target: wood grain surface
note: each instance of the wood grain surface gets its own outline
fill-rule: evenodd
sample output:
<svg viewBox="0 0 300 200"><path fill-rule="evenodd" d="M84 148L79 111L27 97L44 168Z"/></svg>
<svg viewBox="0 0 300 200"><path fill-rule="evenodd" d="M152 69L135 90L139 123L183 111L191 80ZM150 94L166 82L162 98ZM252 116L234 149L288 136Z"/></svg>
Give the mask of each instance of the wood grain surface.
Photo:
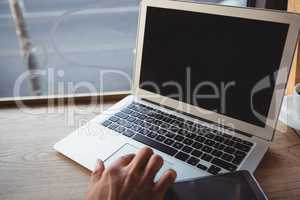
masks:
<svg viewBox="0 0 300 200"><path fill-rule="evenodd" d="M17 108L0 108L0 125L1 129L0 136L0 199L4 200L23 199L21 200L46 199L83 199L87 188L90 172L77 164L54 151L53 144L81 125L92 118L97 114L114 103L114 101L99 105L76 105L47 107L35 107L25 111ZM255 175L270 199L284 199L293 200L300 199L300 138L295 135L292 131L281 124L276 134L275 140L256 172Z"/></svg>

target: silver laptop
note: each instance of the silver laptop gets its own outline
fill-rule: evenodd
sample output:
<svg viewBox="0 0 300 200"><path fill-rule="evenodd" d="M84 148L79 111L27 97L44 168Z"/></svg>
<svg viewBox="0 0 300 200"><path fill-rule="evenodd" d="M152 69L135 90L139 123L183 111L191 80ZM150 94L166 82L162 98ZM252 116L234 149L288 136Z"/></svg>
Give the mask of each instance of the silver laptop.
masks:
<svg viewBox="0 0 300 200"><path fill-rule="evenodd" d="M96 159L100 158L108 165L122 155L135 152L145 146L149 146L166 161L156 178L167 169L172 168L177 171L178 179L191 178L239 170L254 171L266 152L273 138L278 117L299 33L300 17L296 14L244 8L163 0L149 0L141 2L132 94L128 96L57 143L53 148L92 171L95 167Z"/></svg>

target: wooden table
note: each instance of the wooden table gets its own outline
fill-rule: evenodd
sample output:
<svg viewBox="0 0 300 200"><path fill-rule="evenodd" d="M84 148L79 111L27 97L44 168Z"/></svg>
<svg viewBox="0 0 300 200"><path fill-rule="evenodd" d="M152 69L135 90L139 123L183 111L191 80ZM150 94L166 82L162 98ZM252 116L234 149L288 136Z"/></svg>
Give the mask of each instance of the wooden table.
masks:
<svg viewBox="0 0 300 200"><path fill-rule="evenodd" d="M13 199L31 200L36 199L84 199L89 177L89 171L54 151L53 144L97 114L101 112L101 107L107 108L116 101L108 101L101 105L86 105L52 106L48 108L44 106L35 107L25 112L15 107L0 108L0 125L1 129L0 138L0 200ZM274 143L273 144L260 165L256 171L255 175L270 199L300 199L300 138L293 133L290 129L285 130L285 125L279 124Z"/></svg>

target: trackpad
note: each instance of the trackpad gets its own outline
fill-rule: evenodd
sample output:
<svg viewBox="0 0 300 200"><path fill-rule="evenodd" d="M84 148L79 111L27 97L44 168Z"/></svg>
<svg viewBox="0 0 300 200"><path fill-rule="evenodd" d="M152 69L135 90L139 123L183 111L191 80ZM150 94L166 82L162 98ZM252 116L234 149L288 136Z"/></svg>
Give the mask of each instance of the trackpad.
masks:
<svg viewBox="0 0 300 200"><path fill-rule="evenodd" d="M106 159L104 163L106 167L107 167L113 163L116 160L120 157L129 154L136 154L136 152L140 149L134 146L129 144L125 144L114 153L108 158ZM166 170L171 169L173 164L170 162L166 160L164 160L164 164L160 170L157 174L155 178L155 180L156 182L159 178Z"/></svg>

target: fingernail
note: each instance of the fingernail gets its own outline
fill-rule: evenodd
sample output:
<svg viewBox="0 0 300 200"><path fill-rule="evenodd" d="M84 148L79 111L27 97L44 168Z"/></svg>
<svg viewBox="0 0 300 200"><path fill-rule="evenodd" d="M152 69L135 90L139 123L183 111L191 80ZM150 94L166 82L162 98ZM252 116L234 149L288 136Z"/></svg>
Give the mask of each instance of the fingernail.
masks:
<svg viewBox="0 0 300 200"><path fill-rule="evenodd" d="M175 180L177 178L177 174L175 170L171 170L172 174L172 178Z"/></svg>
<svg viewBox="0 0 300 200"><path fill-rule="evenodd" d="M102 160L98 159L97 158L96 165L94 172L96 172L100 167L100 163L101 165Z"/></svg>

